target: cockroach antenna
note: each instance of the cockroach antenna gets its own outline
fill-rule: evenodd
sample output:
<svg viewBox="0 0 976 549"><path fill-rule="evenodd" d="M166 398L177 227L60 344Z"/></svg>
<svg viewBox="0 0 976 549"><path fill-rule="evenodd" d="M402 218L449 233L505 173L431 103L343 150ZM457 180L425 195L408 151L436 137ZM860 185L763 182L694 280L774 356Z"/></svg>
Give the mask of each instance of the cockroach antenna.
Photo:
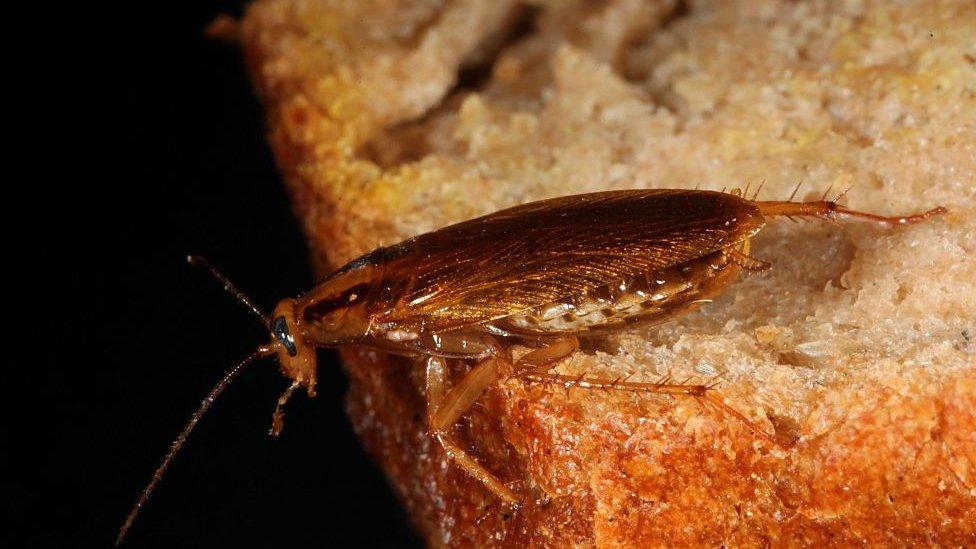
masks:
<svg viewBox="0 0 976 549"><path fill-rule="evenodd" d="M249 355L228 371L220 381L216 384L191 417L184 428L173 442L161 463L154 472L149 482L140 494L136 502L126 517L115 541L117 547L123 542L128 531L141 510L193 430L216 399L223 391L244 368L257 359L272 355L275 351L273 347L269 345L260 347Z"/></svg>
<svg viewBox="0 0 976 549"><path fill-rule="evenodd" d="M188 255L185 261L192 266L204 268L210 273L212 277L220 283L224 289L253 314L266 326L270 325L270 318L259 307L254 304L250 297L234 285L227 276L222 273L205 258L201 256L192 255Z"/></svg>
<svg viewBox="0 0 976 549"><path fill-rule="evenodd" d="M272 355L276 352L272 345L262 345L232 368L219 380L188 421L184 428L172 443L162 462L154 472L149 482L140 494L136 502L126 517L115 541L116 547L123 542L128 531L141 510L193 430L216 399L246 366L258 359ZM204 268L233 296L266 326L270 325L269 317L242 291L233 284L226 276L213 266L204 257L189 255L186 259L190 265ZM276 410L276 419L280 423L280 408L283 403L279 402L279 406Z"/></svg>

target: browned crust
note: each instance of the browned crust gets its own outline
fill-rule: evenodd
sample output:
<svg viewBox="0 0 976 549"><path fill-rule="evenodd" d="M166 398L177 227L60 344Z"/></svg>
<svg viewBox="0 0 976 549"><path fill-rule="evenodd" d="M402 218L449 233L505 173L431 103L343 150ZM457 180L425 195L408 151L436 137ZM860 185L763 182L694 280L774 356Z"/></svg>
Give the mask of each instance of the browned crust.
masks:
<svg viewBox="0 0 976 549"><path fill-rule="evenodd" d="M976 446L971 435L976 405L976 382L970 374L905 388L906 394L888 395L871 408L784 452L759 443L743 427L714 416L678 423L697 413L693 405L680 414L660 415L614 398L605 417L589 419L563 392L552 392L514 382L492 390L462 428L470 445L490 468L508 479L532 477L537 499L508 517L495 498L457 468L443 467L444 458L425 431L420 384L407 362L358 349L343 352L352 377L347 409L364 444L394 482L414 520L432 545L568 546L595 542L600 547L727 545L731 546L852 544L899 545L968 544L976 516L971 494ZM599 464L595 475L587 473L592 464Z"/></svg>

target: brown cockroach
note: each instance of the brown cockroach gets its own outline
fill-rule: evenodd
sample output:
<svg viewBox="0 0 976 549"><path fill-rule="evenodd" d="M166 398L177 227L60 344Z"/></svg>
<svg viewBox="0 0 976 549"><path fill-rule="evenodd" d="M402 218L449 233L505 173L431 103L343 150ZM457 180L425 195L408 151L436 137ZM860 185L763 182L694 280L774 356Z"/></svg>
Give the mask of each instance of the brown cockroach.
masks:
<svg viewBox="0 0 976 549"><path fill-rule="evenodd" d="M381 247L341 267L300 298L281 300L269 318L215 269L205 265L220 282L263 320L272 338L227 373L188 422L127 517L118 537L119 543L182 444L217 396L245 366L257 358L276 355L282 371L292 382L278 401L273 417L272 434L280 432L283 404L301 386L313 397L316 383L316 348L356 344L422 359L426 368L427 428L453 462L509 505L517 505L520 497L456 443L450 429L502 372L533 381L705 397L712 385L590 380L549 373L552 366L577 350L579 337L617 330L632 325L665 322L696 307L727 288L741 270L765 270L770 264L749 256L749 239L762 229L768 218L776 216L866 220L890 226L916 223L947 211L941 206L920 214L890 217L848 209L825 197L816 201L755 201L736 191L730 193L699 190L623 190L568 196L521 205L424 234L388 247ZM446 358L474 361L474 366L456 384L448 385ZM513 363L509 346L520 342L535 348ZM711 402L746 422L745 417L715 400Z"/></svg>

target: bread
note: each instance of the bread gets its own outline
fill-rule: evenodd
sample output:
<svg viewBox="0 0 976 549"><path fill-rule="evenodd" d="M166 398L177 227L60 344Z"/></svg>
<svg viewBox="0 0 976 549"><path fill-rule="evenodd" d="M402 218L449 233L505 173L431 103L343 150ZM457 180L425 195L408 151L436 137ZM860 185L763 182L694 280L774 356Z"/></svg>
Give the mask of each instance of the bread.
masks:
<svg viewBox="0 0 976 549"><path fill-rule="evenodd" d="M459 426L470 451L530 501L514 514L447 460L425 431L421 371L408 361L363 348L343 349L351 383L347 410L364 443L389 477L419 530L431 546L562 546L906 544L959 546L976 544L976 137L976 5L970 0L927 2L673 2L536 0L528 3L483 0L330 2L306 0L259 0L249 8L239 30L248 65L268 112L269 136L321 274L375 247L530 200L606 189L764 186L760 198L785 199L800 181L799 198L852 186L845 199L850 207L891 214L947 205L951 214L923 224L886 230L863 224L773 222L754 241L752 254L775 265L767 275L746 275L712 304L664 326L639 328L592 342L556 370L563 373L650 380L721 377L720 398L776 437L782 445L766 443L739 420L686 399L558 387L499 379Z"/></svg>

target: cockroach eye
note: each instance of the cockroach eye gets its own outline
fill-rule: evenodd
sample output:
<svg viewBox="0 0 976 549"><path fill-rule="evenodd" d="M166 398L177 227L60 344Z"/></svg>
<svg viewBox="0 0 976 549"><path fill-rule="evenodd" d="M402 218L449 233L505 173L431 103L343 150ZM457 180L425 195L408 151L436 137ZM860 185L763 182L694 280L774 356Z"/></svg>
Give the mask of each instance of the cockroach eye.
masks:
<svg viewBox="0 0 976 549"><path fill-rule="evenodd" d="M289 355L293 357L297 355L297 349L294 342L294 338L290 333L287 321L284 316L279 316L273 320L272 329L273 334L285 347Z"/></svg>

